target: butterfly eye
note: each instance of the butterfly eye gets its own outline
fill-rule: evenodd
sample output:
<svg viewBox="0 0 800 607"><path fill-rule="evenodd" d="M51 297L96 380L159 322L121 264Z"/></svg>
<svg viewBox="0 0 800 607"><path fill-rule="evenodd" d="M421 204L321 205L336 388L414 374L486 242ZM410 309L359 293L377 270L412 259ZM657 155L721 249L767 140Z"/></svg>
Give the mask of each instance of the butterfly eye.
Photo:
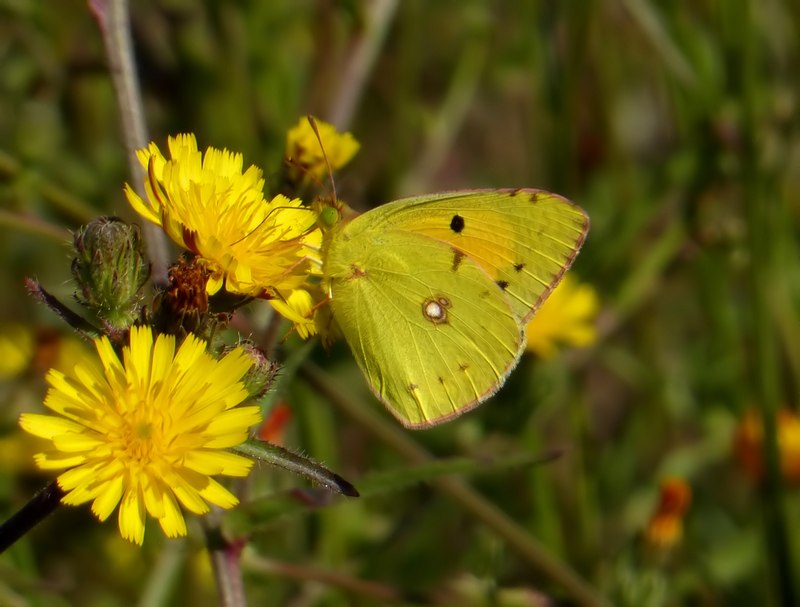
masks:
<svg viewBox="0 0 800 607"><path fill-rule="evenodd" d="M338 223L340 216L338 210L331 206L326 206L319 212L319 223L321 227L327 229L331 228Z"/></svg>

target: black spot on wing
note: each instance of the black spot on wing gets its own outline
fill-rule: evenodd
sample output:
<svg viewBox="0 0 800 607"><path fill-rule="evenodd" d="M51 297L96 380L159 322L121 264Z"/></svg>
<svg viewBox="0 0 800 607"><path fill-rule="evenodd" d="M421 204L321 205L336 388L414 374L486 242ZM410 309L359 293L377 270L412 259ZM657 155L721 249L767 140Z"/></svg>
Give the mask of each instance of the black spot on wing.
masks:
<svg viewBox="0 0 800 607"><path fill-rule="evenodd" d="M505 280L498 280L496 283L501 290L505 291L509 286L509 282Z"/></svg>
<svg viewBox="0 0 800 607"><path fill-rule="evenodd" d="M450 227L453 232L457 233L461 233L465 227L465 223L464 218L457 214L455 214L452 218L450 223Z"/></svg>
<svg viewBox="0 0 800 607"><path fill-rule="evenodd" d="M514 263L513 267L516 272L521 272L525 267L525 263L520 262L515 264Z"/></svg>

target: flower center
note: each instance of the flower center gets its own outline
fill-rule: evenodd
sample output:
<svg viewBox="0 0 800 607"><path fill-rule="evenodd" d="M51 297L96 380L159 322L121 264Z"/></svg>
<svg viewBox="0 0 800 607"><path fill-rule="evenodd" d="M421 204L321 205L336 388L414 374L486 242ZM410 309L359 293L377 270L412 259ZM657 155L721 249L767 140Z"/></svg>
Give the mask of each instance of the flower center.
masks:
<svg viewBox="0 0 800 607"><path fill-rule="evenodd" d="M147 465L164 456L168 446L164 438L164 420L162 415L144 402L140 402L138 407L131 412L122 430L120 438L121 447L125 458L132 462L136 462L142 465Z"/></svg>

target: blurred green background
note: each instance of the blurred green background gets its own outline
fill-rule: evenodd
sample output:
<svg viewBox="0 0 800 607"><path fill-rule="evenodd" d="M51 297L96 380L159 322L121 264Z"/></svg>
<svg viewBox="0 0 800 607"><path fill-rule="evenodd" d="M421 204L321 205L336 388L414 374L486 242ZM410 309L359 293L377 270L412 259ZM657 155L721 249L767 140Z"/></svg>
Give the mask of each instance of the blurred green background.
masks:
<svg viewBox="0 0 800 607"><path fill-rule="evenodd" d="M308 112L353 132L363 145L358 157L336 177L338 195L363 210L406 194L470 187L539 187L565 195L589 211L593 227L571 274L596 290L602 303L596 345L543 360L528 354L494 401L449 424L425 432L405 432L381 410L384 423L440 458L470 457L460 469L474 488L600 597L616 605L799 605L800 537L797 478L779 472L778 455L800 461L800 431L787 432L800 392L800 269L797 238L800 209L800 48L800 4L791 0L662 2L644 0L487 2L476 0L275 1L143 0L132 3L132 28L149 136L163 147L167 134L194 132L201 146L228 147L264 169L268 181L279 173L286 131ZM432 483L412 483L407 459L377 428L335 408L300 375L281 394L294 411L283 441L338 471L366 493L362 500L339 500L311 514L281 493L286 508L252 510L243 566L248 597L253 605L375 605L388 603L474 605L572 605L590 601L493 531L492 524ZM65 301L71 299L67 232L96 215L114 213L133 219L121 190L130 175L101 36L85 1L0 0L0 322L22 322L37 330L61 327L50 312L27 298L21 280L32 275ZM0 605L218 604L199 532L183 543L165 542L152 527L142 550L122 542L113 523L98 525L86 507L59 511L0 559ZM684 535L664 547L646 539L663 478L678 477L691 488L691 506L677 521ZM766 422L767 471L759 479L737 464L733 439L746 409ZM40 372L2 382L4 439L14 441L19 410L38 410L45 389ZM16 457L2 457L0 502L8 516L49 480ZM317 347L311 358L351 395L375 409L343 343L328 353ZM293 477L261 467L251 494L262 496L304 484ZM502 466L503 459L522 452L559 457L533 466ZM280 355L289 359L301 345L290 338Z"/></svg>

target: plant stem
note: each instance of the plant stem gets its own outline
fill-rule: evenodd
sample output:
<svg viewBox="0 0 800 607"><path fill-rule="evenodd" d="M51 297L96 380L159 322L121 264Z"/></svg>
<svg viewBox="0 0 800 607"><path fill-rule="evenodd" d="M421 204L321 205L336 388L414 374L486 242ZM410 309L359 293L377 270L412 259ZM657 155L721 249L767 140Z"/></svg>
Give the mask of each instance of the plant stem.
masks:
<svg viewBox="0 0 800 607"><path fill-rule="evenodd" d="M477 91L486 61L487 33L484 28L480 28L471 35L466 47L461 52L459 63L451 79L446 96L428 130L424 149L418 160L408 172L397 191L402 196L413 195L428 189L433 178L446 160L456 138L464 123Z"/></svg>
<svg viewBox="0 0 800 607"><path fill-rule="evenodd" d="M368 4L363 33L354 42L347 63L342 70L343 74L337 95L329 109L328 120L340 130L347 130L362 96L367 78L373 67L397 8L398 4L397 0L374 0Z"/></svg>
<svg viewBox="0 0 800 607"><path fill-rule="evenodd" d="M222 536L218 521L205 525L206 539L218 589L220 600L220 605L224 607L245 607L246 603L243 581L241 571L241 552L244 546L244 542L229 542Z"/></svg>
<svg viewBox="0 0 800 607"><path fill-rule="evenodd" d="M244 568L253 573L279 576L283 578L304 581L313 581L344 590L362 596L385 602L397 603L403 600L402 593L390 586L376 582L364 580L347 575L341 572L305 565L297 565L247 554L245 558Z"/></svg>
<svg viewBox="0 0 800 607"><path fill-rule="evenodd" d="M52 182L42 175L35 173L33 175L38 194L54 209L77 222L84 223L89 221L96 216L95 210L90 206L81 200ZM21 165L12 155L0 149L0 176L11 180L26 177L29 173L28 168ZM12 215L10 211L4 211L5 214ZM27 217L21 213L18 213L21 217ZM44 222L40 218L37 222Z"/></svg>
<svg viewBox="0 0 800 607"><path fill-rule="evenodd" d="M45 237L60 243L69 242L72 238L70 231L50 223L36 216L24 213L18 213L0 210L0 226L11 229L15 231Z"/></svg>
<svg viewBox="0 0 800 607"><path fill-rule="evenodd" d="M153 567L138 602L139 607L158 607L172 605L174 600L173 592L178 583L187 559L187 541L175 538L165 543L157 563Z"/></svg>
<svg viewBox="0 0 800 607"><path fill-rule="evenodd" d="M53 481L34 495L28 503L0 526L0 553L2 553L58 508L64 495L63 490L58 486L57 481Z"/></svg>
<svg viewBox="0 0 800 607"><path fill-rule="evenodd" d="M137 150L146 147L148 140L139 83L134 64L128 7L128 0L89 0L89 5L96 18L102 34L109 63L110 72L117 97L133 186L139 196L146 197L144 190L144 171L136 155ZM157 286L167 285L167 275L168 255L164 232L157 226L145 221L143 229L149 259L152 265L152 277Z"/></svg>

